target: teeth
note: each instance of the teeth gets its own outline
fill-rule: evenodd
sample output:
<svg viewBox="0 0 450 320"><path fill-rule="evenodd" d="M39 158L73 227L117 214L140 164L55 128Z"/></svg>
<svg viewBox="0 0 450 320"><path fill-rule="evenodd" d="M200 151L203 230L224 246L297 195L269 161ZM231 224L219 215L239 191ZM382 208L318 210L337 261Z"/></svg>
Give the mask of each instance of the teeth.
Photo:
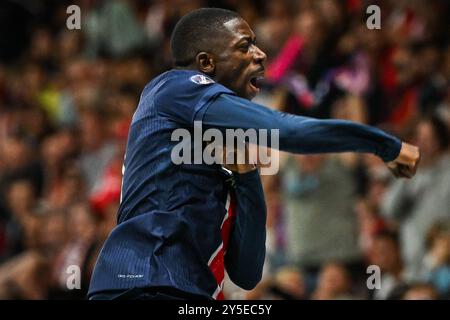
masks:
<svg viewBox="0 0 450 320"><path fill-rule="evenodd" d="M264 77L260 76L256 77L251 79L252 86L253 85L258 88L260 88L263 80L264 80Z"/></svg>

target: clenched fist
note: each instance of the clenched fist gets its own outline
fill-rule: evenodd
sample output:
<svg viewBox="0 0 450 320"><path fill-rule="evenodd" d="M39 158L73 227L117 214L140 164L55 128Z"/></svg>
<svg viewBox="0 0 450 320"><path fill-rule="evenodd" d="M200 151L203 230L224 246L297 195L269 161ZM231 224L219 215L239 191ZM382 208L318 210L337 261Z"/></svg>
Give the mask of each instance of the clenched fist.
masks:
<svg viewBox="0 0 450 320"><path fill-rule="evenodd" d="M386 163L388 167L391 171L397 178L402 177L410 178L414 176L416 172L420 159L420 152L418 147L411 145L407 143L403 142L400 152L397 158L394 160Z"/></svg>

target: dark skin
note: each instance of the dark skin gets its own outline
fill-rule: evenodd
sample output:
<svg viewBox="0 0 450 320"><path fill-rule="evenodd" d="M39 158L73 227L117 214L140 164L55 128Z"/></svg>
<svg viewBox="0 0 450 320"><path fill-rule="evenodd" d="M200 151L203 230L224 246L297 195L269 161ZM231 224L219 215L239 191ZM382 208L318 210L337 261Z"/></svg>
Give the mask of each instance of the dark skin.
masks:
<svg viewBox="0 0 450 320"><path fill-rule="evenodd" d="M265 53L256 46L255 35L246 21L241 18L235 18L224 23L224 30L220 35L210 39L211 47L211 51L201 51L196 55L194 63L187 67L187 69L198 70L207 75L217 82L234 91L239 96L251 100L259 91L259 81L264 75L264 64L267 57ZM420 159L420 152L418 147L403 142L398 156L395 160L385 163L396 178L402 177L410 178L415 175ZM245 172L255 169L254 165L244 165L239 168L232 168L239 172Z"/></svg>
<svg viewBox="0 0 450 320"><path fill-rule="evenodd" d="M220 37L211 38L211 46L213 49L209 52L203 51L198 53L194 63L186 68L189 69L196 69L209 76L217 82L234 91L239 96L251 100L259 91L258 82L264 75L264 64L267 57L265 53L256 46L256 37L246 21L240 18L236 18L224 23L225 30L221 33ZM227 169L240 173L245 173L256 169L256 165L252 164L238 164L237 163L224 165ZM227 153L224 149L224 158ZM245 152L249 153L247 147Z"/></svg>
<svg viewBox="0 0 450 320"><path fill-rule="evenodd" d="M251 100L259 91L257 78L262 78L264 75L264 64L267 57L265 53L256 46L254 33L250 28L246 21L240 18L236 18L224 23L225 30L221 34L220 38L211 39L213 49L209 52L203 51L198 53L194 63L187 69L196 69L208 75L217 82L236 92L238 96Z"/></svg>

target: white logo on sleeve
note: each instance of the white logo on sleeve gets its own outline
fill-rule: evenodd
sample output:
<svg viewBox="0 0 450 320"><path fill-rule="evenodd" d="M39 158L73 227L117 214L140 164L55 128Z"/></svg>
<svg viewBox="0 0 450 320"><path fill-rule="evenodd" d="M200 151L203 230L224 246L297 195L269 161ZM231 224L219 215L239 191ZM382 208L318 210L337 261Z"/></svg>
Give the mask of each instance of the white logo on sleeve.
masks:
<svg viewBox="0 0 450 320"><path fill-rule="evenodd" d="M204 85L214 83L214 81L208 77L204 75L198 74L190 77L190 80L195 83L198 84Z"/></svg>

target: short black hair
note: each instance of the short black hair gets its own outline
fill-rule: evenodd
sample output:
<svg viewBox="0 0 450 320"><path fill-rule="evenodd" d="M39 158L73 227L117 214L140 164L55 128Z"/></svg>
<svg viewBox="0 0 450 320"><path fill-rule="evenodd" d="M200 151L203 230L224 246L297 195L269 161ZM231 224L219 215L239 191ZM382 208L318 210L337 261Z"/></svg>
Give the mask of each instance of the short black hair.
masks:
<svg viewBox="0 0 450 320"><path fill-rule="evenodd" d="M175 66L187 66L193 62L197 54L202 51L210 51L215 49L212 46L212 40L220 38L220 33L225 30L223 24L229 21L240 17L237 13L229 10L217 8L202 8L193 11L182 17L176 24L171 37L171 46L172 58Z"/></svg>

